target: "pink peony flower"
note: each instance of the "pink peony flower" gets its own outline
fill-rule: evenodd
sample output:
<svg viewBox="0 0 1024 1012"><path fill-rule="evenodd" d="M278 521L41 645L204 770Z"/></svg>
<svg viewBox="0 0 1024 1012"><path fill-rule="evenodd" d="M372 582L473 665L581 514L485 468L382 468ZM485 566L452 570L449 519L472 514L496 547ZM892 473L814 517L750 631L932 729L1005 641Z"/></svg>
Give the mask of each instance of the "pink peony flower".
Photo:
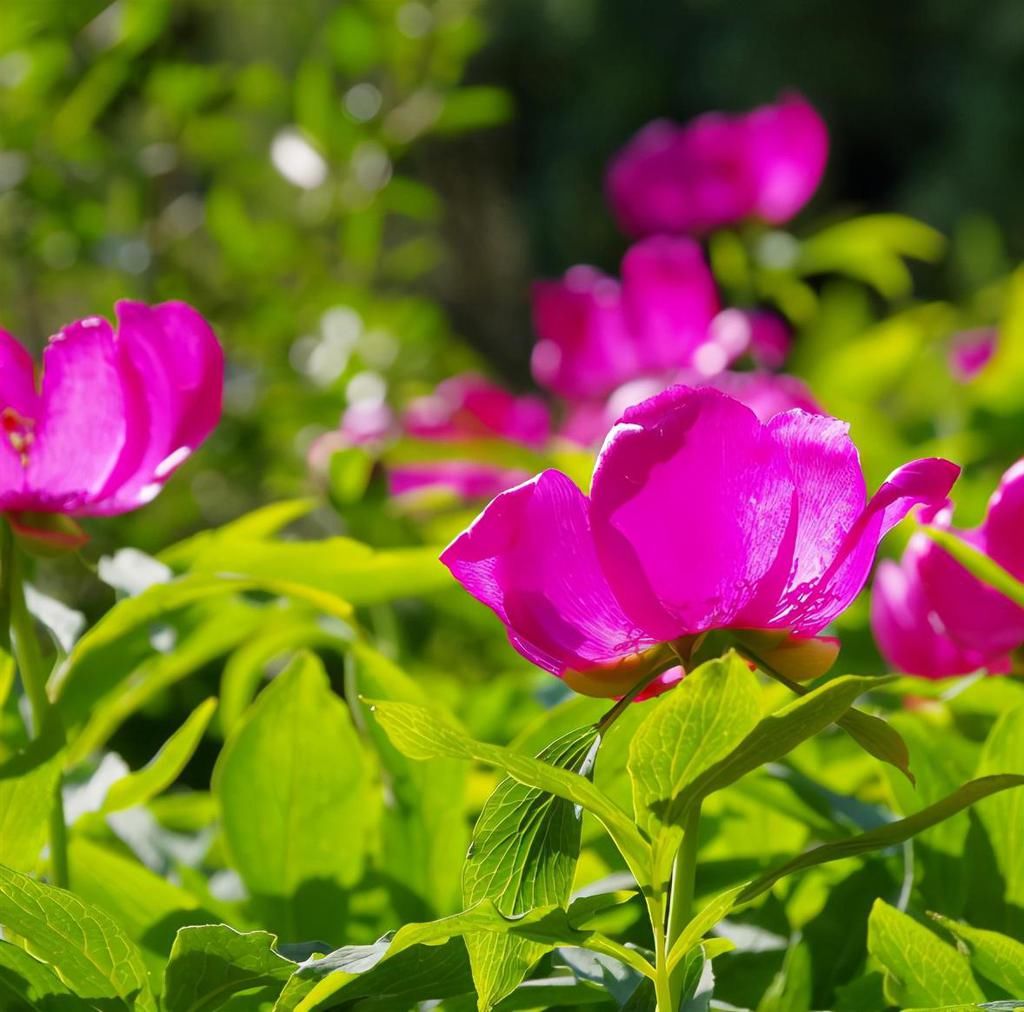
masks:
<svg viewBox="0 0 1024 1012"><path fill-rule="evenodd" d="M1024 643L1024 610L1001 594L975 578L938 545L920 532L913 536L900 563L885 561L879 567L872 598L872 627L882 655L892 666L907 673L936 678L986 669L998 674L1011 670L1010 654ZM1024 578L1024 459L1008 470L990 501L985 519L977 529L956 532L965 540L986 554L1019 579ZM930 522L945 529L951 529L951 510L948 506L937 511Z"/></svg>
<svg viewBox="0 0 1024 1012"><path fill-rule="evenodd" d="M451 444L450 458L393 464L388 469L388 484L391 495L404 496L434 492L448 493L462 499L487 499L524 480L529 474L520 468L458 457L460 444L483 440L500 440L533 450L542 449L551 435L548 408L540 398L532 395L517 396L479 375L463 374L442 381L432 393L413 400L397 420L385 404L353 405L344 413L340 430L323 435L310 447L309 462L314 473L326 474L330 456L347 447L364 446L382 448L402 435L436 444Z"/></svg>
<svg viewBox="0 0 1024 1012"><path fill-rule="evenodd" d="M828 154L827 128L815 109L801 96L791 92L776 102L739 115L707 113L682 126L666 121L655 121L643 129L614 157L607 172L606 189L613 212L625 233L638 236L667 232L701 234L754 217L776 225L789 220L809 200L822 178Z"/></svg>
<svg viewBox="0 0 1024 1012"><path fill-rule="evenodd" d="M559 471L549 470L497 497L440 557L460 583L504 621L512 645L528 659L590 695L622 695L645 673L665 668L665 644L717 629L754 630L780 654L791 641L816 637L853 600L865 582L880 538L916 504L942 502L960 470L943 459L918 460L897 470L868 501L857 453L842 421L792 410L762 424L751 410L717 390L674 387L626 411L605 442L594 471L589 498ZM835 656L827 644L809 642L812 653Z"/></svg>
<svg viewBox="0 0 1024 1012"><path fill-rule="evenodd" d="M959 382L966 383L974 379L987 365L996 351L998 340L998 331L994 328L978 328L972 330L964 331L954 336L949 356L950 371Z"/></svg>
<svg viewBox="0 0 1024 1012"><path fill-rule="evenodd" d="M94 316L71 324L51 338L45 350L40 378L29 354L10 334L0 330L0 511L13 515L42 513L74 516L119 514L139 507L152 500L172 473L210 433L220 418L223 381L223 351L209 326L196 310L178 301L151 306L123 300L116 305L117 330L104 319Z"/></svg>
<svg viewBox="0 0 1024 1012"><path fill-rule="evenodd" d="M623 258L621 283L588 266L572 267L562 280L538 282L533 287L533 316L538 339L531 364L536 382L569 399L603 397L622 384L637 377L687 367L709 375L726 367L735 356L717 344L708 327L720 307L714 281L698 244L686 238L656 237L634 244Z"/></svg>

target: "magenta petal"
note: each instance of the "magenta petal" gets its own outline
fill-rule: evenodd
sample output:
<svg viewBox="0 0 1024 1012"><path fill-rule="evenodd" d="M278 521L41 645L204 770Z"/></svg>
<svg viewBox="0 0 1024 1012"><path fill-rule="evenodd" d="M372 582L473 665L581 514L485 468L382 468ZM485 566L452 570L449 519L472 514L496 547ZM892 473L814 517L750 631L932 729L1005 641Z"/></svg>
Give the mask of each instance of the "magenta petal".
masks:
<svg viewBox="0 0 1024 1012"><path fill-rule="evenodd" d="M791 411L777 415L766 427L784 455L794 486L795 528L782 587L762 584L755 598L738 618L738 623L751 628L791 627L793 614L800 612L808 596L835 564L849 534L864 510L866 492L857 452L848 435L848 424L827 416Z"/></svg>
<svg viewBox="0 0 1024 1012"><path fill-rule="evenodd" d="M918 564L930 603L952 639L965 648L989 652L1012 651L1024 643L1024 610L993 588L979 581L937 545L929 541L921 546ZM985 521L978 530L955 532L1020 579L1024 574L1024 462L1019 462L1008 470L990 501ZM934 519L935 525L949 527L948 511Z"/></svg>
<svg viewBox="0 0 1024 1012"><path fill-rule="evenodd" d="M39 500L37 508L73 513L95 500L116 468L128 441L129 401L113 332L107 321L93 317L72 324L51 340L44 354L42 390L42 416L36 428L36 442L28 462L27 479Z"/></svg>
<svg viewBox="0 0 1024 1012"><path fill-rule="evenodd" d="M218 342L201 316L184 303L166 303L152 307L125 299L116 304L118 323L117 341L125 392L126 441L118 462L88 513L106 516L134 509L151 500L177 467L206 436L219 419L223 381L222 354Z"/></svg>
<svg viewBox="0 0 1024 1012"><path fill-rule="evenodd" d="M665 120L658 120L647 125L614 157L609 166L606 178L606 191L613 213L625 233L638 236L662 232L681 232L690 230L691 224L688 196L679 182L680 163L679 152L680 126Z"/></svg>
<svg viewBox="0 0 1024 1012"><path fill-rule="evenodd" d="M727 371L706 380L707 384L729 395L749 407L763 423L780 414L796 409L806 413L820 415L823 411L804 382L793 376L760 371L744 372L733 372Z"/></svg>
<svg viewBox="0 0 1024 1012"><path fill-rule="evenodd" d="M783 617L787 626L805 634L813 634L821 630L851 603L865 583L881 538L917 505L937 506L945 500L960 471L959 466L940 458L927 458L911 462L894 471L882 485L853 523L827 570L819 579L801 588L794 588L801 600Z"/></svg>
<svg viewBox="0 0 1024 1012"><path fill-rule="evenodd" d="M657 236L634 244L627 252L622 263L622 292L627 324L637 344L640 369L653 372L690 365L695 352L707 339L708 328L719 309L718 296L714 281L699 245L692 239Z"/></svg>
<svg viewBox="0 0 1024 1012"><path fill-rule="evenodd" d="M533 395L517 396L484 378L471 373L450 378L440 383L432 394L414 400L403 413L402 422L406 432L414 437L431 440L464 440L478 438L503 438L535 448L543 447L550 434L550 421L547 407L541 399Z"/></svg>
<svg viewBox="0 0 1024 1012"><path fill-rule="evenodd" d="M675 387L625 412L605 442L594 473L591 512L595 540L604 573L628 615L650 635L661 641L729 624L752 598L761 580L774 571L790 525L794 487L782 450L748 408L714 390Z"/></svg>
<svg viewBox="0 0 1024 1012"><path fill-rule="evenodd" d="M1020 580L1024 580L1024 458L1012 466L1004 475L997 489L989 501L987 514L981 530L985 550L994 560Z"/></svg>
<svg viewBox="0 0 1024 1012"><path fill-rule="evenodd" d="M871 610L872 630L882 655L890 666L905 673L931 678L938 678L969 673L983 667L999 669L1005 667L1005 658L963 648L951 639L925 595L917 565L918 552L911 546L900 565L886 559L879 564L872 589Z"/></svg>
<svg viewBox="0 0 1024 1012"><path fill-rule="evenodd" d="M388 470L388 488L392 496L424 495L431 492L446 493L461 499L474 500L489 499L525 480L529 476L521 470L507 469L470 461L450 460L416 464L396 465Z"/></svg>
<svg viewBox="0 0 1024 1012"><path fill-rule="evenodd" d="M828 139L827 128L818 113L801 95L789 94L773 105L754 110L747 118L749 153L757 187L756 212L763 219L774 224L786 222L798 212L815 192L824 173L828 154Z"/></svg>
<svg viewBox="0 0 1024 1012"><path fill-rule="evenodd" d="M589 267L578 266L567 271L564 280L534 283L532 294L533 325L539 338L532 356L533 375L538 383L565 397L582 398L604 395L624 380L636 374L640 366L638 352L629 334L623 312L621 290L618 282Z"/></svg>
<svg viewBox="0 0 1024 1012"><path fill-rule="evenodd" d="M161 329L153 332L153 339L158 343L163 363L171 379L173 395L178 407L178 427L174 437L175 453L194 450L208 437L220 420L224 380L224 361L222 348L210 325L194 308L180 301L168 301L151 307L154 317Z"/></svg>
<svg viewBox="0 0 1024 1012"><path fill-rule="evenodd" d="M507 626L510 641L527 659L556 674L618 660L653 645L624 615L597 563L587 513L587 499L565 475L551 469L495 498L471 526L454 540L440 558L466 590L493 610Z"/></svg>
<svg viewBox="0 0 1024 1012"><path fill-rule="evenodd" d="M0 508L18 508L23 495L26 475L25 454L33 449L37 437L36 428L41 417L41 402L35 387L34 364L31 357L21 344L7 332L0 329Z"/></svg>
<svg viewBox="0 0 1024 1012"><path fill-rule="evenodd" d="M961 332L954 337L949 356L949 367L955 378L962 383L970 382L985 368L995 353L998 343L998 331L994 328L980 328L973 330Z"/></svg>

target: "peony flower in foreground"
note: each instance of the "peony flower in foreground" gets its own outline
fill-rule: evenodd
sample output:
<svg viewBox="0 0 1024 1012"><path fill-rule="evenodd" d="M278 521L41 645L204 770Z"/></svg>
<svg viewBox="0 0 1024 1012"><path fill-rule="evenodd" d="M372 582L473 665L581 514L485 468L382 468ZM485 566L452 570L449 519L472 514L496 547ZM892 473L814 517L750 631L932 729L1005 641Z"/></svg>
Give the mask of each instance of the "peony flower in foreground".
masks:
<svg viewBox="0 0 1024 1012"><path fill-rule="evenodd" d="M29 353L9 334L0 330L0 508L16 525L33 526L32 514L56 514L68 517L119 514L151 501L172 473L210 433L220 418L223 381L223 353L210 327L195 309L178 301L151 306L123 300L116 305L117 329L104 319L92 316L69 325L48 341L39 375Z"/></svg>
<svg viewBox="0 0 1024 1012"><path fill-rule="evenodd" d="M504 621L512 645L526 657L588 695L623 695L644 676L669 667L667 644L718 629L754 632L760 649L803 666L808 655L834 659L835 645L815 637L850 604L865 583L880 538L915 505L942 503L960 470L942 459L917 460L898 469L868 501L857 452L842 421L792 410L763 423L741 403L716 390L674 387L626 411L604 443L587 497L563 474L552 469L497 497L440 557L460 583Z"/></svg>
<svg viewBox="0 0 1024 1012"><path fill-rule="evenodd" d="M982 669L1001 674L1011 669L1011 654L1024 644L1024 610L996 590L980 582L926 535L918 532L911 539L900 563L887 561L880 564L873 589L872 604L872 629L882 654L891 666L906 673L935 678L968 673ZM1019 579L1024 579L1024 459L1007 471L990 501L984 522L976 529L955 532ZM938 511L930 521L934 526L951 529L951 510L947 507Z"/></svg>
<svg viewBox="0 0 1024 1012"><path fill-rule="evenodd" d="M599 447L617 420L630 407L663 391L670 385L683 385L718 389L744 404L764 423L776 415L796 408L814 414L823 414L822 409L805 383L795 376L758 370L743 372L727 370L709 378L682 371L675 377L675 384L649 379L636 380L619 388L604 402L578 402L570 406L559 434L563 438L583 446Z"/></svg>
<svg viewBox="0 0 1024 1012"><path fill-rule="evenodd" d="M603 397L628 380L681 368L694 368L707 376L726 367L743 349L733 352L719 344L708 329L719 308L716 286L698 243L685 238L657 237L634 244L623 257L621 283L588 266L572 267L561 280L537 282L533 289L533 320L539 339L532 356L533 375L540 385L571 399Z"/></svg>
<svg viewBox="0 0 1024 1012"><path fill-rule="evenodd" d="M682 126L662 119L646 126L611 160L605 185L612 210L625 233L638 236L660 233L701 234L754 217L773 224L789 221L811 197L823 176L828 151L828 131L817 111L801 96L791 92L774 103L743 114L707 113Z"/></svg>

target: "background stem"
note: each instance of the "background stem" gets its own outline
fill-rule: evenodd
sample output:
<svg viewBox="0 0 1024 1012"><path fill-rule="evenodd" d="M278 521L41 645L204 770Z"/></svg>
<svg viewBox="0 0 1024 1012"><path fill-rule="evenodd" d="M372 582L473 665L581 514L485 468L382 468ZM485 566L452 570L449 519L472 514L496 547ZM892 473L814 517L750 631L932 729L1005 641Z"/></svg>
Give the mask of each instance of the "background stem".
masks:
<svg viewBox="0 0 1024 1012"><path fill-rule="evenodd" d="M668 923L666 935L666 958L692 917L699 838L700 804L693 804L688 812L684 826L684 836L675 858L669 896ZM680 993L684 965L682 961L670 980L670 994L673 1012L680 1006L682 997Z"/></svg>
<svg viewBox="0 0 1024 1012"><path fill-rule="evenodd" d="M3 582L7 593L12 650L26 695L31 706L32 718L31 737L37 738L60 722L52 705L46 687L49 674L39 646L33 620L26 606L23 581L23 560L13 540L9 527L4 523L2 529ZM67 852L67 836L62 797L62 778L58 776L50 811L50 858L53 881L58 887L67 888L69 884L69 874ZM55 731L63 737L63 731L59 729Z"/></svg>

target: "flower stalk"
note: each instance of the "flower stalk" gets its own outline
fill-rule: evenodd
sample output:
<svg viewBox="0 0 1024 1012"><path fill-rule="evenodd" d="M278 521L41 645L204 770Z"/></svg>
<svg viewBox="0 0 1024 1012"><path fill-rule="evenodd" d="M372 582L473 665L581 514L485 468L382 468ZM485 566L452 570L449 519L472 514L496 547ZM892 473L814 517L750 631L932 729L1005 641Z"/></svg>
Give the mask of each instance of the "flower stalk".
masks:
<svg viewBox="0 0 1024 1012"><path fill-rule="evenodd" d="M14 542L9 524L0 524L2 579L13 656L31 709L31 737L37 739L46 733L56 733L63 739L64 732L47 690L48 671L40 649L32 618L26 606L23 577L23 558ZM67 835L62 796L62 777L58 777L50 807L49 834L51 870L54 884L65 889L70 885L67 850Z"/></svg>

